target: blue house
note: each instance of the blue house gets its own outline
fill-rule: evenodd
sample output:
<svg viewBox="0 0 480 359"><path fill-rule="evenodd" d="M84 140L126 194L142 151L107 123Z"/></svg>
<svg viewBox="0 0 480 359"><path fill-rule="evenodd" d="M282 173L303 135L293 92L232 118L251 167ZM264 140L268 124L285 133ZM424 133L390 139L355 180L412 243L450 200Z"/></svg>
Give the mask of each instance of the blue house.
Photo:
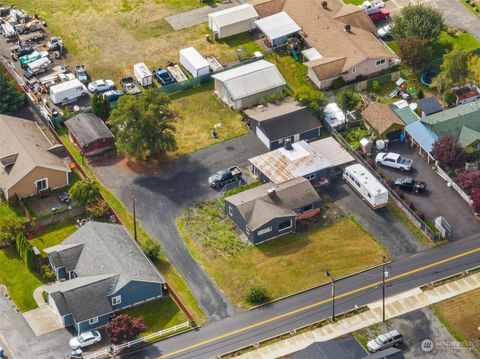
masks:
<svg viewBox="0 0 480 359"><path fill-rule="evenodd" d="M45 289L48 294L48 303L59 316L62 323L66 328L72 326L79 333L101 327L107 324L116 311L138 305L144 302L159 298L163 295L164 280L123 226L119 225L95 222L89 222L67 238L61 244L45 249L50 264L60 282Z"/></svg>

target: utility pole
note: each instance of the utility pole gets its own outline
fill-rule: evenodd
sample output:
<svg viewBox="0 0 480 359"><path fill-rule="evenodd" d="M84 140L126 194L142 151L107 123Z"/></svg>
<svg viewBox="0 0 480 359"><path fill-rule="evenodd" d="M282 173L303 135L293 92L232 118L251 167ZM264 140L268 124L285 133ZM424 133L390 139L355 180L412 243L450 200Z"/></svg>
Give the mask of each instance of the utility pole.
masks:
<svg viewBox="0 0 480 359"><path fill-rule="evenodd" d="M326 272L326 276L331 278L331 286L332 304L332 321L336 322L335 313L335 280L333 276L329 270L327 268Z"/></svg>
<svg viewBox="0 0 480 359"><path fill-rule="evenodd" d="M136 216L135 200L135 196L132 196L133 206L133 216L134 234L134 238L136 242L138 242L137 237L137 233Z"/></svg>
<svg viewBox="0 0 480 359"><path fill-rule="evenodd" d="M383 316L383 322L387 321L386 320L385 315L385 302L386 292L385 294L386 288L386 278L388 277L388 273L386 271L386 259L385 255L383 256L382 257L383 262L382 269L382 296Z"/></svg>

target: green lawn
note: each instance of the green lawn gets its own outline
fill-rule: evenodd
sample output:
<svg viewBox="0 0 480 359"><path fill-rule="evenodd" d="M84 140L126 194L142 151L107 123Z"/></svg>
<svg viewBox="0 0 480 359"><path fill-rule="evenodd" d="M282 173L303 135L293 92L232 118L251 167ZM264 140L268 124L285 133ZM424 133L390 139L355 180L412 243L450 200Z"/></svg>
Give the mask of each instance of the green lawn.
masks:
<svg viewBox="0 0 480 359"><path fill-rule="evenodd" d="M279 70L289 85L295 90L305 85L310 85L307 74L307 67L302 64L301 62L297 61L291 56L287 54L278 54L275 52L268 55L267 58L269 61L276 64Z"/></svg>
<svg viewBox="0 0 480 359"><path fill-rule="evenodd" d="M69 236L77 230L76 222L75 218L67 220L49 225L41 229L41 233L35 234L35 238L29 241L31 244L41 250L42 256L46 258L46 253L43 252L43 249L59 244Z"/></svg>
<svg viewBox="0 0 480 359"><path fill-rule="evenodd" d="M475 14L475 15L480 17L480 1L476 1L475 6L478 9L476 10L474 9L472 5L468 4L465 0L460 0L471 12Z"/></svg>
<svg viewBox="0 0 480 359"><path fill-rule="evenodd" d="M324 274L327 268L331 270L335 277L339 277L381 263L385 250L364 229L351 218L345 218L333 224L306 232L286 235L257 246L248 245L240 241L235 232L235 224L224 216L221 206L218 201L207 201L189 209L177 219L177 226L191 253L202 265L231 300L238 305L246 308L245 295L250 286L257 284L264 286L273 299L328 281Z"/></svg>
<svg viewBox="0 0 480 359"><path fill-rule="evenodd" d="M357 5L357 6L362 4L365 0L344 0L343 2L346 4L350 4Z"/></svg>
<svg viewBox="0 0 480 359"><path fill-rule="evenodd" d="M5 217L22 217L24 218L22 211L19 207L15 206L8 206L7 203L3 202L1 203L0 204L0 215L2 218Z"/></svg>
<svg viewBox="0 0 480 359"><path fill-rule="evenodd" d="M177 306L170 296L166 296L158 300L144 304L134 308L123 311L122 314L128 314L133 318L141 316L143 317L145 322L148 327L146 331L141 334L142 337L174 326L189 321L185 315Z"/></svg>
<svg viewBox="0 0 480 359"><path fill-rule="evenodd" d="M0 282L6 285L11 297L21 312L24 312L33 309L37 307L36 303L33 297L33 290L45 283L41 279L40 275L30 272L25 263L18 255L15 248L11 248L9 249L0 250Z"/></svg>

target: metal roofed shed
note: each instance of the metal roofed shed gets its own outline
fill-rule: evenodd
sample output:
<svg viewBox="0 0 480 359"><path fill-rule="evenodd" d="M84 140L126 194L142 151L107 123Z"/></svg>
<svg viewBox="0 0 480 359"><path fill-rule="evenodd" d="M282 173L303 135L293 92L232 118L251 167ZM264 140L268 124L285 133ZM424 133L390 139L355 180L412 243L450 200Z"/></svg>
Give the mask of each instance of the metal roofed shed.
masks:
<svg viewBox="0 0 480 359"><path fill-rule="evenodd" d="M431 152L434 143L439 137L434 133L426 126L420 121L417 121L410 124L405 127L405 132L409 134L427 153Z"/></svg>
<svg viewBox="0 0 480 359"><path fill-rule="evenodd" d="M325 138L315 141L309 143L310 147L314 149L316 153L325 158L331 163L333 167L337 167L342 166L355 161L352 155L341 146L333 137L330 136Z"/></svg>
<svg viewBox="0 0 480 359"><path fill-rule="evenodd" d="M215 92L223 102L237 110L247 108L258 104L261 99L282 91L286 82L275 65L265 60L259 60L254 62L212 75L215 85Z"/></svg>
<svg viewBox="0 0 480 359"><path fill-rule="evenodd" d="M181 49L179 53L180 55L180 64L184 66L192 75L193 77L197 77L209 74L210 70L209 64L205 58L193 47L188 47L190 48Z"/></svg>
<svg viewBox="0 0 480 359"><path fill-rule="evenodd" d="M271 47L274 48L285 44L289 35L299 32L302 28L284 11L278 13L261 19L254 22L256 25L264 35L268 38L271 43Z"/></svg>
<svg viewBox="0 0 480 359"><path fill-rule="evenodd" d="M140 85L144 87L152 85L153 80L153 76L151 72L148 68L144 63L138 63L133 66L133 71L136 78Z"/></svg>
<svg viewBox="0 0 480 359"><path fill-rule="evenodd" d="M254 21L260 18L255 8L250 4L243 4L238 6L237 6L220 11L208 14L208 21L209 27L213 32L215 39L220 39L250 31L255 27Z"/></svg>

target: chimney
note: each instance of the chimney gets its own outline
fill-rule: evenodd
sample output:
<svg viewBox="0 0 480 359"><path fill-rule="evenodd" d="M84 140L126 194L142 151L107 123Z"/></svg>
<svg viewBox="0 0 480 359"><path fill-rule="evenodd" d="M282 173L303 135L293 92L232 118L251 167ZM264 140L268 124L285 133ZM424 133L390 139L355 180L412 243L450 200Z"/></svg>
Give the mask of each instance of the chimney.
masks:
<svg viewBox="0 0 480 359"><path fill-rule="evenodd" d="M289 137L288 139L285 139L284 144L284 148L287 150L293 150L292 141Z"/></svg>
<svg viewBox="0 0 480 359"><path fill-rule="evenodd" d="M328 2L326 1L322 1L322 6L324 9L328 9Z"/></svg>
<svg viewBox="0 0 480 359"><path fill-rule="evenodd" d="M275 188L272 187L272 188L268 190L268 196L271 198L275 197L276 193L276 192Z"/></svg>
<svg viewBox="0 0 480 359"><path fill-rule="evenodd" d="M348 24L347 23L344 27L345 31L349 33L351 33L351 26Z"/></svg>

